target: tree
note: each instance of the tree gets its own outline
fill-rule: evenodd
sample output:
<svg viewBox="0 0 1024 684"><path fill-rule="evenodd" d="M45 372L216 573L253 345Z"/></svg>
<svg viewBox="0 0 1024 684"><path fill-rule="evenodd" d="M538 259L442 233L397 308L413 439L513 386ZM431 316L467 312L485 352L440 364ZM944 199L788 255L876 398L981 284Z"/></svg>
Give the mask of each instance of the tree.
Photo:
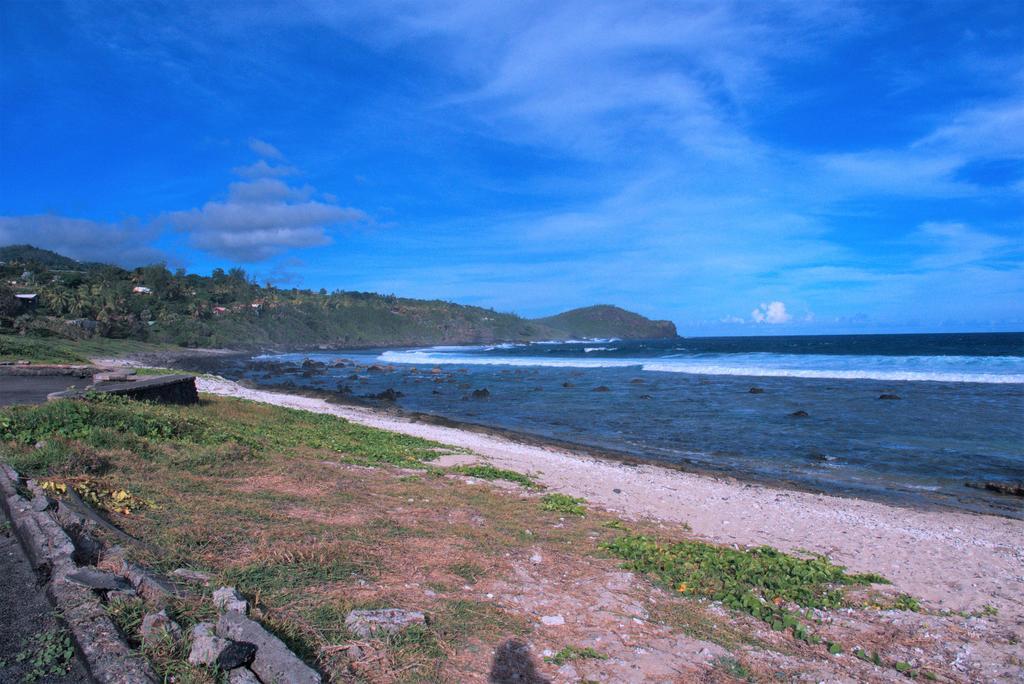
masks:
<svg viewBox="0 0 1024 684"><path fill-rule="evenodd" d="M16 316L19 306L18 301L14 296L14 291L8 286L4 284L0 284L0 319L11 319Z"/></svg>

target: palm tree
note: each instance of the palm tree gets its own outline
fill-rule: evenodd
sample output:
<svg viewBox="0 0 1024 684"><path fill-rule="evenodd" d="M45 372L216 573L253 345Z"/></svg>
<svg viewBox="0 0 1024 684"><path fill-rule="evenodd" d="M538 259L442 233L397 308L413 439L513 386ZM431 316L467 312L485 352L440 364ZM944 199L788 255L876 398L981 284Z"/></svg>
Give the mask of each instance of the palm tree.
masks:
<svg viewBox="0 0 1024 684"><path fill-rule="evenodd" d="M45 295L46 305L58 316L62 315L70 309L74 299L72 293L68 290L64 288L50 291Z"/></svg>

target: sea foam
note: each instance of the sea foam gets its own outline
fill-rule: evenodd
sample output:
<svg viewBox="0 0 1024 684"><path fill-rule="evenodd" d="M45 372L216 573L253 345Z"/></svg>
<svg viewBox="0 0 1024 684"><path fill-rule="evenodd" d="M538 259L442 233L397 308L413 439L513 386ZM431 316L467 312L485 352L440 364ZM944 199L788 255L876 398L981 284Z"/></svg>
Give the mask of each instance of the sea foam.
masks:
<svg viewBox="0 0 1024 684"><path fill-rule="evenodd" d="M899 381L926 381L955 383L1024 384L1024 357L915 356L795 355L761 353L718 355L712 354L688 355L676 354L664 357L585 358L581 357L523 356L473 354L481 348L456 347L436 348L429 349L385 352L378 357L380 362L412 364L507 366L520 367L611 368L635 367L643 371L652 372L734 376Z"/></svg>

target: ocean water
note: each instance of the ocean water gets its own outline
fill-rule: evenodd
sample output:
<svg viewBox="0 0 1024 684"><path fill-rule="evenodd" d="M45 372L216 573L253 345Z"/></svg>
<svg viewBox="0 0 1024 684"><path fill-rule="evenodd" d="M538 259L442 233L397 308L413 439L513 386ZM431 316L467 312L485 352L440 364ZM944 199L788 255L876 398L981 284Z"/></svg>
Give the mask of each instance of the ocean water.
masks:
<svg viewBox="0 0 1024 684"><path fill-rule="evenodd" d="M287 383L361 397L392 389L403 394L395 403L399 408L523 432L698 470L910 505L943 506L1024 518L1024 499L965 486L969 482L1024 482L1024 333L974 334L702 338L650 341L598 340L275 355L235 361L221 372L265 384ZM344 357L355 363L312 372L300 365L306 357L330 364ZM487 398L473 398L477 389L488 389Z"/></svg>

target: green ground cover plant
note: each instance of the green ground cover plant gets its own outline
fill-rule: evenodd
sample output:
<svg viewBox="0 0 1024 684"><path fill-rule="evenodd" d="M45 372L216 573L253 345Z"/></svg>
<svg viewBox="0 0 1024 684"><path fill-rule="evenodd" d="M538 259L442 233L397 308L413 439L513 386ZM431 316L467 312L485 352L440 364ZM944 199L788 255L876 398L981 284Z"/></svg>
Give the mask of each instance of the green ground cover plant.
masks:
<svg viewBox="0 0 1024 684"><path fill-rule="evenodd" d="M818 641L808 630L801 618L801 609L835 609L845 605L843 586L886 583L886 579L874 574L849 574L823 557L798 558L766 546L745 550L737 550L697 541L681 541L666 543L645 535L625 535L601 545L605 549L626 561L623 567L647 574L681 594L719 601L730 608L747 613L768 623L778 632L790 628L796 638L812 643Z"/></svg>
<svg viewBox="0 0 1024 684"><path fill-rule="evenodd" d="M570 514L578 516L586 516L586 500L559 493L551 493L542 497L541 502L541 510Z"/></svg>
<svg viewBox="0 0 1024 684"><path fill-rule="evenodd" d="M72 661L74 657L74 650L70 636L63 628L53 628L36 634L31 637L20 652L14 656L13 661L27 666L28 670L23 676L22 682L33 682L50 677L60 676L70 671Z"/></svg>
<svg viewBox="0 0 1024 684"><path fill-rule="evenodd" d="M542 487L530 476L510 470L498 468L488 464L455 465L450 470L461 474L486 480L502 480L517 483L528 489L538 489Z"/></svg>
<svg viewBox="0 0 1024 684"><path fill-rule="evenodd" d="M589 659L602 660L606 660L609 656L590 647L586 647L566 646L552 656L545 657L545 661L559 666L571 661Z"/></svg>

